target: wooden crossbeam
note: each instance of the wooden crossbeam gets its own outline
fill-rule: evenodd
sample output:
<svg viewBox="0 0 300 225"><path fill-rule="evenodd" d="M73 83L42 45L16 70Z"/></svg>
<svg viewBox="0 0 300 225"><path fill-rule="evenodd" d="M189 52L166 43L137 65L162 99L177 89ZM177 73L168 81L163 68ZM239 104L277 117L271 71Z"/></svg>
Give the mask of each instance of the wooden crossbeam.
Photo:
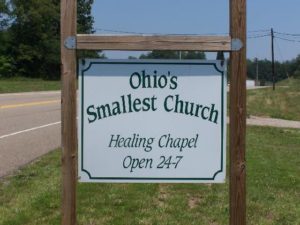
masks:
<svg viewBox="0 0 300 225"><path fill-rule="evenodd" d="M117 35L95 35L79 34L76 36L77 44L77 49L86 50L134 50L138 51L149 50L186 50L209 51L213 52L218 51L231 51L231 37L227 36L182 36L166 35L162 36L156 35L151 36L135 35L115 36Z"/></svg>

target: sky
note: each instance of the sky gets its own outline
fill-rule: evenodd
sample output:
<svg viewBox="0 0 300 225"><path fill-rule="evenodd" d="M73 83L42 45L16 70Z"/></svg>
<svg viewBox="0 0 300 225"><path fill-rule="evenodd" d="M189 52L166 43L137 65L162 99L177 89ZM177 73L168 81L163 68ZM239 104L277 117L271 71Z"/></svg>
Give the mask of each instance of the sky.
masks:
<svg viewBox="0 0 300 225"><path fill-rule="evenodd" d="M94 27L99 34L114 34L127 32L151 34L155 33L164 34L192 34L207 35L211 34L224 35L229 32L229 0L95 0L92 11L95 20ZM247 50L247 57L251 59L271 59L271 40L270 36L260 37L269 34L272 27L275 32L291 34L296 34L296 36L275 33L275 59L279 61L289 60L295 58L300 52L300 0L247 0L247 33L248 37ZM132 52L106 51L105 54L110 58L127 58L129 55L136 56L141 52ZM215 54L208 54L207 58L214 58ZM283 38L289 40L283 40L278 38Z"/></svg>

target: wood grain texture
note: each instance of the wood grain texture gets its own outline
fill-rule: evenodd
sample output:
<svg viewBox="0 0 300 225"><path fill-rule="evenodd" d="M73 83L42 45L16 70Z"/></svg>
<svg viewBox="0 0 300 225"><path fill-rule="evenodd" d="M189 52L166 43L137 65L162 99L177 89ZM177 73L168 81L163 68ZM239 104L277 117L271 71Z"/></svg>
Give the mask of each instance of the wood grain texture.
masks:
<svg viewBox="0 0 300 225"><path fill-rule="evenodd" d="M230 68L231 72L230 83L230 225L246 225L246 174L245 151L246 121L246 0L230 0L230 31L231 37L240 39L244 45L240 51L230 53Z"/></svg>
<svg viewBox="0 0 300 225"><path fill-rule="evenodd" d="M70 36L76 36L77 4L76 0L61 0L61 63L62 97L61 95L62 112L61 116L62 122L62 225L76 225L76 194L77 172L77 138L76 115L76 50L69 50L64 47L64 40Z"/></svg>
<svg viewBox="0 0 300 225"><path fill-rule="evenodd" d="M81 34L77 36L77 49L94 50L187 50L210 51L230 51L231 47L231 38L227 36L173 36L169 35L163 36L141 36L133 35L117 36L95 35L87 35Z"/></svg>

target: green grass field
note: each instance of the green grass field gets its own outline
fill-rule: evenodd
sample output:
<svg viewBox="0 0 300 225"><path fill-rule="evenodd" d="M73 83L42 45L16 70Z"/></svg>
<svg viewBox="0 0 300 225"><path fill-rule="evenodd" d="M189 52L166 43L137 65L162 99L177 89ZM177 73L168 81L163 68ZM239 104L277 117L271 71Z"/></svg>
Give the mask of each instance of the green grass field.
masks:
<svg viewBox="0 0 300 225"><path fill-rule="evenodd" d="M224 184L205 185L193 184L78 184L78 225L96 225L100 224L115 225L207 225L221 225L228 224L228 182ZM259 127L249 127L247 135L247 220L250 225L300 225L300 153L299 149L300 143L300 130ZM50 225L60 224L61 179L60 174L60 152L56 150L18 172L13 176L3 179L0 183L0 225Z"/></svg>
<svg viewBox="0 0 300 225"><path fill-rule="evenodd" d="M0 79L0 93L6 93L25 92L41 91L60 90L61 85L59 81L47 81L40 79L33 79L21 77L14 77L16 78L11 78L7 79L3 78Z"/></svg>
<svg viewBox="0 0 300 225"><path fill-rule="evenodd" d="M290 80L285 80L276 84L277 86L274 92L272 88L268 88L255 90L248 90L247 101L247 111L248 115L262 116L267 117L278 118L290 120L296 120L300 121L300 79L288 79Z"/></svg>

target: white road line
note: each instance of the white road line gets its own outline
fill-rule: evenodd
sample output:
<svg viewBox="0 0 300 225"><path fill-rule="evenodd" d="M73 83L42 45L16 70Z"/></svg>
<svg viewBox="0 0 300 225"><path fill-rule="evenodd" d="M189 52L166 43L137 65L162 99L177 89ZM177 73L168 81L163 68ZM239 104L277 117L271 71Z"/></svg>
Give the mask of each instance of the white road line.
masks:
<svg viewBox="0 0 300 225"><path fill-rule="evenodd" d="M24 130L20 131L5 135L1 136L0 135L0 139L4 139L4 138L16 135L23 133L24 133L40 129L45 128L47 127L56 125L61 123L61 121L57 122L56 122L40 126L31 128L29 129Z"/></svg>

